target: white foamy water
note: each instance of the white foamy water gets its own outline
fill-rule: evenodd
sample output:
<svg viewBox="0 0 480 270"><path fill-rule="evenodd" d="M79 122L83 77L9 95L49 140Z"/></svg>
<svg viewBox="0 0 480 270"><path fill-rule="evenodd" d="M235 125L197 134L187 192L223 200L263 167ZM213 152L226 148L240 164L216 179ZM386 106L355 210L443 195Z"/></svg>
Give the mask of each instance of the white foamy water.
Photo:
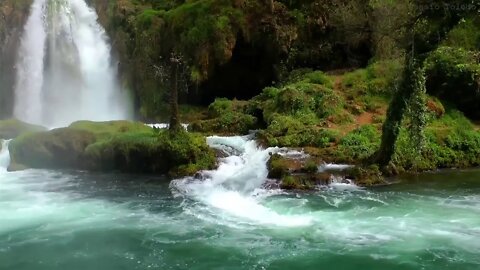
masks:
<svg viewBox="0 0 480 270"><path fill-rule="evenodd" d="M290 261L285 269L303 262L306 257L315 259L307 269L326 268L352 262L352 266L344 269L353 269L360 260L369 262L367 269L384 269L385 262L403 269L406 264L411 265L408 269L477 269L480 262L478 255L480 251L480 187L478 183L479 172L427 176L419 184L356 190L328 188L314 192L296 193L263 189L266 176L266 163L269 153L280 149L260 149L249 137L209 137L209 144L231 155L222 159L219 169L202 173L204 179L188 178L173 181L169 190L166 183L152 181L151 176L138 176L106 174L71 173L37 170L9 173L0 170L0 269L55 269L76 268L94 269L100 265L105 269L167 269L185 263L186 251L192 258L191 263L201 270L227 266L235 270L240 263L246 263L243 269L256 269L260 253L265 269ZM4 150L0 152L0 167L5 169L8 162L7 142L3 142ZM441 184L450 180L459 182L451 187ZM231 262L232 258L242 256L240 261Z"/></svg>
<svg viewBox="0 0 480 270"><path fill-rule="evenodd" d="M10 163L10 156L8 146L9 146L10 140L3 140L2 142L1 140L2 147L0 151L0 173L2 172L6 172L7 169Z"/></svg>
<svg viewBox="0 0 480 270"><path fill-rule="evenodd" d="M178 196L183 196L188 200L193 200L202 204L195 204L196 210L192 210L193 214L201 218L211 218L210 213L217 218L233 221L240 219L240 223L245 222L249 223L293 227L310 225L312 221L309 216L283 214L263 205L263 201L268 193L260 191L267 178L268 172L266 164L270 154L279 150L275 148L261 149L252 138L248 136L224 137L214 136L207 139L208 144L212 147L231 154L225 158L221 159L217 170L203 172L203 179L186 178L172 181L171 187ZM257 196L261 193L265 196Z"/></svg>
<svg viewBox="0 0 480 270"><path fill-rule="evenodd" d="M105 31L97 22L97 16L94 10L89 7L84 0L34 0L27 23L24 28L24 32L18 54L14 113L17 118L27 122L49 126L65 126L76 120L92 120L101 121L108 120L129 119L131 112L128 95L119 85L117 80L116 63L112 63L110 46L107 41Z"/></svg>
<svg viewBox="0 0 480 270"><path fill-rule="evenodd" d="M169 123L157 123L153 124L145 124L148 126L152 128L163 129L168 129L169 127ZM181 123L183 124L181 124L184 129L187 129L189 125L190 124Z"/></svg>
<svg viewBox="0 0 480 270"><path fill-rule="evenodd" d="M330 163L326 163L319 166L319 172L332 171L343 171L354 167L353 165L343 164L336 164Z"/></svg>

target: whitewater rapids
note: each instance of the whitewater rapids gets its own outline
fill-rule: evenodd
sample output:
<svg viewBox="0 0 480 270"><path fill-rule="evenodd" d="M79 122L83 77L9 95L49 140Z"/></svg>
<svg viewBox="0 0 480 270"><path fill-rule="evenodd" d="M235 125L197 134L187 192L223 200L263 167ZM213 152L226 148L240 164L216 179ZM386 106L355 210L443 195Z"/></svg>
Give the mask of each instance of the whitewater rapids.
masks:
<svg viewBox="0 0 480 270"><path fill-rule="evenodd" d="M248 137L209 137L208 143L229 155L221 160L217 170L203 172L196 178L177 179L168 184L168 179L151 176L34 170L10 173L5 172L9 162L8 141L4 142L0 156L0 269L30 270L91 269L207 269L218 268L241 269L316 269L321 268L356 269L359 265L367 269L445 269L478 269L480 248L480 196L479 171L451 172L424 175L401 184L374 189L324 189L310 193L289 193L265 189L266 162L270 153L281 149L261 149Z"/></svg>

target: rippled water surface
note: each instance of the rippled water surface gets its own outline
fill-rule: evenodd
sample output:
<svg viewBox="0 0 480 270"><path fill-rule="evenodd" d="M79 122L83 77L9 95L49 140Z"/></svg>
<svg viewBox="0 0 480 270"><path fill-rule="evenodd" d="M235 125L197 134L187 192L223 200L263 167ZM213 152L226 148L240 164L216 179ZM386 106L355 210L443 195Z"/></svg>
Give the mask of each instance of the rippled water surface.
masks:
<svg viewBox="0 0 480 270"><path fill-rule="evenodd" d="M0 269L217 269L318 269L324 267L341 269L480 269L480 172L476 171L442 173L425 175L401 184L369 190L339 190L332 188L308 194L282 194L278 192L260 192L255 196L239 199L229 195L211 204L188 197L175 195L165 179L133 176L101 175L39 171L1 175L0 187ZM235 203L252 205L247 209L238 209ZM260 211L252 214L248 211Z"/></svg>
<svg viewBox="0 0 480 270"><path fill-rule="evenodd" d="M256 186L259 179L263 178L265 153L237 138L238 144L229 144L240 154L224 159L219 169L205 174L205 180L189 178L172 181L159 177L36 170L14 173L0 172L0 269L22 270L63 269L292 269L480 269L480 171L454 171L428 174L403 179L402 183L373 189L361 189L354 186L335 185L310 193L285 193Z"/></svg>

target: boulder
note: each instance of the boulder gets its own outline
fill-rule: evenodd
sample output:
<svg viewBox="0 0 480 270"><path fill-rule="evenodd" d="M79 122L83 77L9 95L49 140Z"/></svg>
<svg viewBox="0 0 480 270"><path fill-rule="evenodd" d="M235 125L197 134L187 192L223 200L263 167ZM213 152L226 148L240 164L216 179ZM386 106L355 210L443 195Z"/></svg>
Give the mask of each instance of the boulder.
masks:
<svg viewBox="0 0 480 270"><path fill-rule="evenodd" d="M67 128L61 128L44 132L28 133L17 138L12 141L9 146L12 168L42 168L55 169L60 168L85 169L84 151L87 146L95 142L96 138L93 133L86 131Z"/></svg>
<svg viewBox="0 0 480 270"><path fill-rule="evenodd" d="M73 124L69 127L42 132L38 132L25 134L13 140L9 146L12 159L10 170L19 170L27 168L64 169L76 169L98 171L119 171L123 172L168 174L176 176L193 175L200 170L211 169L215 166L216 160L214 151L209 148L204 137L197 134L188 133L184 131L173 133L167 130L155 130L140 123L124 121L102 122L93 122L82 121Z"/></svg>
<svg viewBox="0 0 480 270"><path fill-rule="evenodd" d="M13 119L10 119L6 120L1 120L0 123L0 139L12 139L17 137L24 133L44 131L46 130L46 128L41 126L26 123L19 120Z"/></svg>

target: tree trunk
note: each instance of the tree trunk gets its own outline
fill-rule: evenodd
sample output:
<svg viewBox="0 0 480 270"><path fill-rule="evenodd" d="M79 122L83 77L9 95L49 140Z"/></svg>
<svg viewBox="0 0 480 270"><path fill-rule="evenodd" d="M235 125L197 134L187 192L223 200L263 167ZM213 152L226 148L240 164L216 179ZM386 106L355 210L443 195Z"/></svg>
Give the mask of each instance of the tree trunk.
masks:
<svg viewBox="0 0 480 270"><path fill-rule="evenodd" d="M387 116L382 128L382 135L380 148L374 157L375 163L384 166L389 164L395 152L396 143L407 106L408 102L414 93L415 87L414 87L416 76L416 74L421 66L411 55L407 54L405 61L405 66L402 79L398 91L394 94L387 111Z"/></svg>
<svg viewBox="0 0 480 270"><path fill-rule="evenodd" d="M170 105L171 113L170 117L169 130L174 131L178 131L182 128L179 119L178 97L178 73L179 65L178 61L172 61L172 73L173 73L171 77L172 78L171 82L172 82L171 88L170 99Z"/></svg>

